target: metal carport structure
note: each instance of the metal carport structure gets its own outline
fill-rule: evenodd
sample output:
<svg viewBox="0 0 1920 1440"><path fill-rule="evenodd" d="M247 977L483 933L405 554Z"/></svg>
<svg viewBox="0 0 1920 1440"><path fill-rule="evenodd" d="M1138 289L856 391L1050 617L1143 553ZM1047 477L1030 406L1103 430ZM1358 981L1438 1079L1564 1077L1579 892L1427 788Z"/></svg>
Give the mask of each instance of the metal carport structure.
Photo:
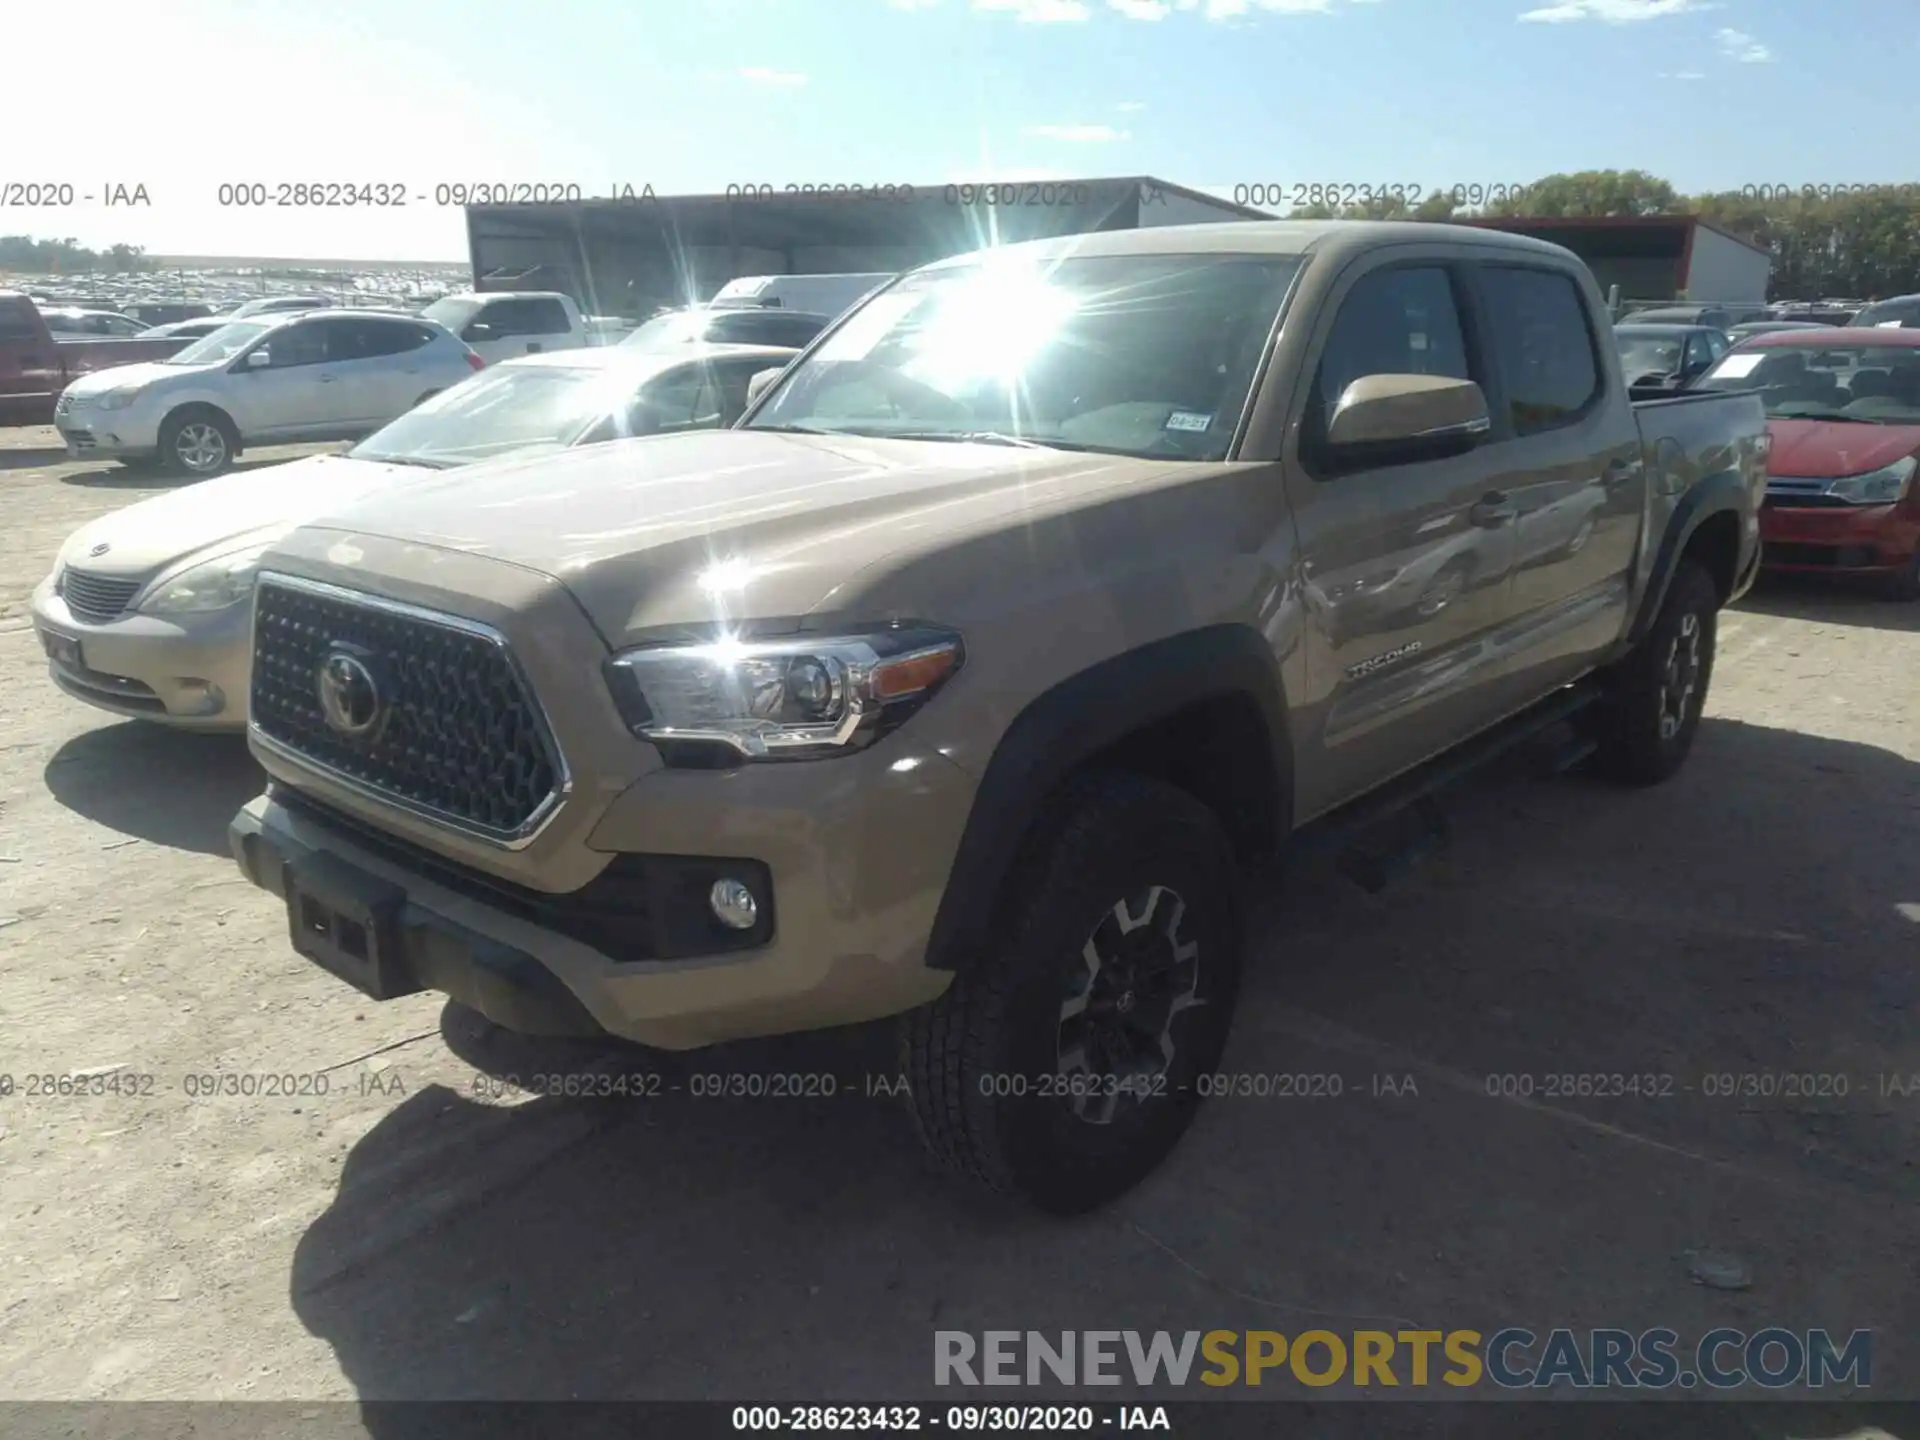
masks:
<svg viewBox="0 0 1920 1440"><path fill-rule="evenodd" d="M468 206L466 216L474 285L479 290L547 289L569 293L589 313L643 317L659 307L705 300L726 281L743 275L893 272L995 243L1171 224L1277 217L1151 177L886 187L877 191L735 194L594 199L569 204Z"/></svg>

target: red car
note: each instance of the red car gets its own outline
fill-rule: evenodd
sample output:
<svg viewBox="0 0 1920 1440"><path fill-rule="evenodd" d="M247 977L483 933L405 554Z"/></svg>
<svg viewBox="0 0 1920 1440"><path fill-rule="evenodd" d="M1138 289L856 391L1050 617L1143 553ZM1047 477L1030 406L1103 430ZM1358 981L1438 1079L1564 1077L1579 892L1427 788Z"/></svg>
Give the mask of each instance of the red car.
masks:
<svg viewBox="0 0 1920 1440"><path fill-rule="evenodd" d="M1767 497L1761 513L1762 564L1770 569L1870 576L1897 599L1920 600L1920 489L1914 475L1920 464L1920 329L1832 329L1765 332L1738 343L1700 380L1697 389L1757 390L1764 400L1772 440Z"/></svg>

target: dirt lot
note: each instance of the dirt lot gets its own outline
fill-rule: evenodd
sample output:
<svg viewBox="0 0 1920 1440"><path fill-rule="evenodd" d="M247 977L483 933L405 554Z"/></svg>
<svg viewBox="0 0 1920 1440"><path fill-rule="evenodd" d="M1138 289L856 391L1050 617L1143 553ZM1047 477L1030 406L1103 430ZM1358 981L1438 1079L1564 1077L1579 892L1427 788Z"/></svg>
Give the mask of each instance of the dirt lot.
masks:
<svg viewBox="0 0 1920 1440"><path fill-rule="evenodd" d="M429 996L376 1007L292 956L275 901L243 883L224 849L227 817L260 786L243 744L117 722L64 698L46 680L25 604L66 532L158 488L154 479L63 461L48 431L0 432L0 1071L17 1085L0 1107L0 1391L10 1398L904 1398L931 1394L933 1330L1609 1326L1874 1329L1876 1393L1920 1397L1920 1270L1915 1264L1920 1096L1882 1095L1880 1076L1920 1077L1914 1003L1920 988L1920 610L1804 586L1765 590L1725 618L1709 718L1688 771L1662 790L1624 795L1587 781L1542 779L1528 756L1469 786L1454 808L1454 848L1378 898L1307 865L1265 901L1229 1063L1237 1072L1339 1074L1341 1099L1226 1099L1210 1106L1169 1167L1108 1214L1068 1225L971 1209L925 1176L899 1103L880 1099L499 1102L485 1077L608 1063L605 1053L479 1034ZM892 1067L885 1033L865 1031L699 1056L695 1070L833 1070L847 1093ZM1489 1075L1671 1074L1665 1098L1494 1099ZM1707 1077L1762 1072L1848 1076L1845 1099L1719 1098ZM195 1097L192 1076L322 1075L325 1095ZM27 1097L26 1076L110 1071L136 1096ZM1751 1270L1750 1289L1713 1289L1689 1277L1696 1251L1726 1252Z"/></svg>

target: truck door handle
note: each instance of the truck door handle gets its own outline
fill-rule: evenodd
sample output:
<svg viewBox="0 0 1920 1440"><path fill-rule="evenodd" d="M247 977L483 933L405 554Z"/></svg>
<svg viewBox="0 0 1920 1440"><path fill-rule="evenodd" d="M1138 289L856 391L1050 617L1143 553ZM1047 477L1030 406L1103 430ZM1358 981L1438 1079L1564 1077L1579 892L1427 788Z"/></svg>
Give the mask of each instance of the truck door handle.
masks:
<svg viewBox="0 0 1920 1440"><path fill-rule="evenodd" d="M1469 519L1474 525L1489 528L1498 527L1514 517L1517 510L1511 499L1505 492L1494 491L1487 494L1469 509Z"/></svg>
<svg viewBox="0 0 1920 1440"><path fill-rule="evenodd" d="M317 383L326 384L334 383L335 377L328 375L320 375L316 377Z"/></svg>

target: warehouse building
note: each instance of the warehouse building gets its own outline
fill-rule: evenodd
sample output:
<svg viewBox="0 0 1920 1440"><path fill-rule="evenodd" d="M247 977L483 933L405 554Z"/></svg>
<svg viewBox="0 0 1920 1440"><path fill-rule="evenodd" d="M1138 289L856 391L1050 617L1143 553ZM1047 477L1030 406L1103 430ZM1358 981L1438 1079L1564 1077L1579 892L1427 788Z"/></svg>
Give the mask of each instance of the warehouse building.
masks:
<svg viewBox="0 0 1920 1440"><path fill-rule="evenodd" d="M1616 286L1625 299L1759 304L1766 301L1772 259L1766 250L1692 215L1635 217L1532 217L1468 219L1465 223L1545 240L1571 249L1590 267L1604 294Z"/></svg>
<svg viewBox="0 0 1920 1440"><path fill-rule="evenodd" d="M865 192L790 193L774 187L737 187L733 194L694 196L627 196L568 204L468 206L466 214L474 288L481 290L545 289L568 293L589 313L643 318L659 307L705 300L729 279L748 275L895 272L991 244L1083 233L1275 216L1151 177L870 188Z"/></svg>

